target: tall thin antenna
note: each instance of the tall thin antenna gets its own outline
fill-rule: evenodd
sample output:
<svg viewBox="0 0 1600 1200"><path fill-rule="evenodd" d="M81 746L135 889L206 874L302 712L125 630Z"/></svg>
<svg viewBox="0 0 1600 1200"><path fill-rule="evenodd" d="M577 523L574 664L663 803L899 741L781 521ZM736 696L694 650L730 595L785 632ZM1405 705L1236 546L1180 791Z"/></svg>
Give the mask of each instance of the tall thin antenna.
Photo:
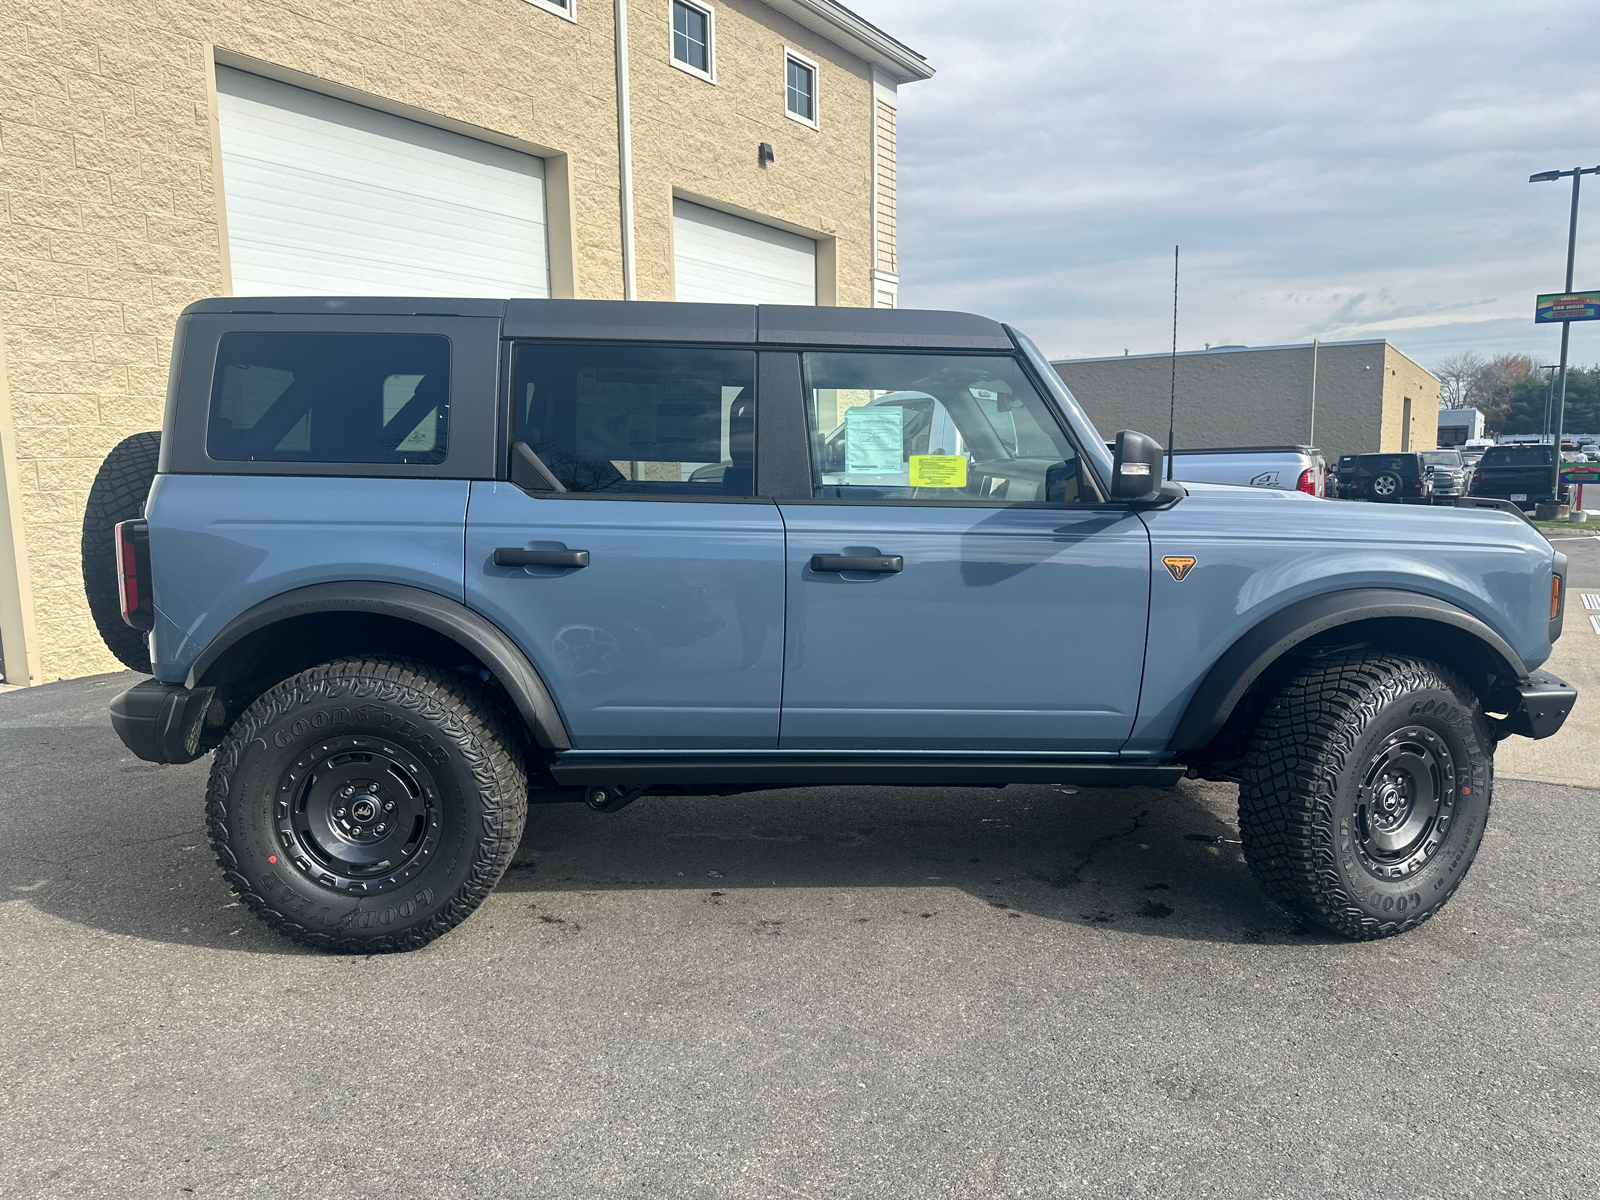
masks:
<svg viewBox="0 0 1600 1200"><path fill-rule="evenodd" d="M1174 252L1174 280L1173 325L1171 371L1171 392L1169 400L1169 424L1167 466L1167 480L1172 480L1174 476L1174 453L1177 337L1179 247L1175 245Z"/></svg>

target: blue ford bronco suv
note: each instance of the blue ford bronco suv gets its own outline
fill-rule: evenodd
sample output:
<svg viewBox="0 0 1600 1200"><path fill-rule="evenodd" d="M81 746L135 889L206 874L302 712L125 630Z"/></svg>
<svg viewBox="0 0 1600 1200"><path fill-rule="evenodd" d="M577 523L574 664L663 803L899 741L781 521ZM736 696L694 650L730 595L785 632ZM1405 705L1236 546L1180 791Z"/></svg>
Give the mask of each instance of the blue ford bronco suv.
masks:
<svg viewBox="0 0 1600 1200"><path fill-rule="evenodd" d="M814 784L1171 786L1185 776L1238 782L1242 850L1272 900L1352 939L1410 930L1440 909L1468 871L1488 819L1496 741L1557 731L1576 692L1539 669L1560 631L1565 560L1517 514L1479 509L1394 510L1255 488L1164 482L1161 446L1131 431L1106 444L1032 342L1005 324L952 312L554 300L245 298L194 303L178 321L163 431L130 437L101 468L85 520L85 584L103 634L126 664L154 675L112 701L111 722L134 755L177 764L214 752L205 813L224 875L253 912L293 939L338 952L414 949L467 919L507 869L533 800L572 799L609 812L645 792L695 794Z"/></svg>

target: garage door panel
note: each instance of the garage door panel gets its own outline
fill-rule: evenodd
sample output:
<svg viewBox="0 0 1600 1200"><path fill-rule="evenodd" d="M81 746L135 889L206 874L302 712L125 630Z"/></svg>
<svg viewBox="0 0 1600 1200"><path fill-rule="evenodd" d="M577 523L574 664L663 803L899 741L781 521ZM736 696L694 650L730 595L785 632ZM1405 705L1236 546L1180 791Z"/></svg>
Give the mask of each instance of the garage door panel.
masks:
<svg viewBox="0 0 1600 1200"><path fill-rule="evenodd" d="M227 68L218 68L218 99L222 130L224 186L235 294L396 294L548 296L549 291L543 162L536 157Z"/></svg>
<svg viewBox="0 0 1600 1200"><path fill-rule="evenodd" d="M673 201L674 234L675 296L678 301L753 304L816 304L816 243L812 239L682 200Z"/></svg>

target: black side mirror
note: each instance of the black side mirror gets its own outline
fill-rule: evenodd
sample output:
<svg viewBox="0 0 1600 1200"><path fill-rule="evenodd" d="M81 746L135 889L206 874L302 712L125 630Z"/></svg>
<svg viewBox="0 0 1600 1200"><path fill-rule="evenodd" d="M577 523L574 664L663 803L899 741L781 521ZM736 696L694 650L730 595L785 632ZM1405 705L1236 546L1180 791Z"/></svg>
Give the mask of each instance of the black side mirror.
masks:
<svg viewBox="0 0 1600 1200"><path fill-rule="evenodd" d="M1117 433L1114 445L1113 477L1111 483L1112 499L1137 502L1154 502L1160 498L1165 450L1154 439L1140 433L1125 430Z"/></svg>

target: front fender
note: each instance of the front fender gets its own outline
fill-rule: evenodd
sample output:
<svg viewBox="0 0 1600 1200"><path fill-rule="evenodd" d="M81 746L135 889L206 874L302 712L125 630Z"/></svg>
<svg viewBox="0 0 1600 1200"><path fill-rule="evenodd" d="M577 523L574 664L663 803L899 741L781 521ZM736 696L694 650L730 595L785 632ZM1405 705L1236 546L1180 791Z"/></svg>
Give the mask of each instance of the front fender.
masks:
<svg viewBox="0 0 1600 1200"><path fill-rule="evenodd" d="M1189 702L1171 740L1170 750L1180 755L1203 748L1219 733L1246 692L1267 669L1297 646L1331 630L1364 621L1396 619L1433 622L1462 631L1481 644L1501 684L1524 686L1530 676L1510 645L1484 622L1452 604L1421 594L1386 589L1357 589L1315 596L1287 606L1268 617L1233 644L1211 668Z"/></svg>
<svg viewBox="0 0 1600 1200"><path fill-rule="evenodd" d="M1322 500L1284 492L1196 484L1184 501L1162 512L1141 514L1152 534L1151 615L1139 715L1124 754L1155 757L1168 752L1201 687L1224 656L1276 614L1324 596L1359 591L1397 592L1424 609L1411 617L1485 647L1483 653L1508 658L1507 685L1541 664L1550 655L1549 592L1554 553L1545 538L1518 517L1481 509L1427 508ZM1489 631L1496 645L1438 617L1447 610ZM1194 565L1177 579L1162 563L1165 557L1194 558ZM1207 701L1222 704L1231 688L1211 688Z"/></svg>

